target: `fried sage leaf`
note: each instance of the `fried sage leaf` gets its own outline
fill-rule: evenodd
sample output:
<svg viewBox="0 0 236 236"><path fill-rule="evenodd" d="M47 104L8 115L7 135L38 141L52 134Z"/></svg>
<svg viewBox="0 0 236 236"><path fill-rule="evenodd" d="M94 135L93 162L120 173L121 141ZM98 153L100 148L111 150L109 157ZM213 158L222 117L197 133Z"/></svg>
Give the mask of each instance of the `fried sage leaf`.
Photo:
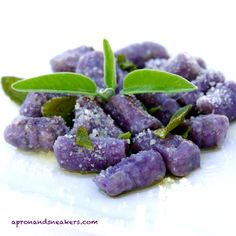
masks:
<svg viewBox="0 0 236 236"><path fill-rule="evenodd" d="M121 54L117 55L117 62L119 66L121 69L126 71L129 72L133 71L137 69L137 66L132 62L126 59L126 56L124 54Z"/></svg>
<svg viewBox="0 0 236 236"><path fill-rule="evenodd" d="M67 97L56 97L49 100L41 107L41 111L43 116L48 117L56 116L60 116L64 119L68 126L72 127L72 121L74 117L74 108L76 103L76 99L78 99L74 96L69 96Z"/></svg>
<svg viewBox="0 0 236 236"><path fill-rule="evenodd" d="M174 113L166 127L162 128L160 128L154 131L154 133L157 137L162 138L164 139L171 131L181 124L182 124L186 116L192 108L192 105L186 105L178 110Z"/></svg>
<svg viewBox="0 0 236 236"><path fill-rule="evenodd" d="M186 139L188 138L189 133L190 133L192 128L190 126L188 127L187 128L183 134L182 137Z"/></svg>
<svg viewBox="0 0 236 236"><path fill-rule="evenodd" d="M16 82L19 81L23 80L22 79L17 77L11 76L5 76L1 78L1 81L3 90L5 93L10 99L18 104L22 104L25 99L27 95L27 93L25 92L19 92L13 89L12 89L11 85Z"/></svg>
<svg viewBox="0 0 236 236"><path fill-rule="evenodd" d="M93 150L94 148L92 143L90 139L87 131L85 127L80 126L77 131L76 137L75 139L75 143L82 147L86 147L85 148Z"/></svg>
<svg viewBox="0 0 236 236"><path fill-rule="evenodd" d="M157 113L155 112L160 112L161 110L161 106L159 105L160 106L153 107L148 110L149 113L152 114Z"/></svg>
<svg viewBox="0 0 236 236"><path fill-rule="evenodd" d="M130 139L132 135L133 134L129 131L130 132L123 133L118 136L118 138L123 139Z"/></svg>

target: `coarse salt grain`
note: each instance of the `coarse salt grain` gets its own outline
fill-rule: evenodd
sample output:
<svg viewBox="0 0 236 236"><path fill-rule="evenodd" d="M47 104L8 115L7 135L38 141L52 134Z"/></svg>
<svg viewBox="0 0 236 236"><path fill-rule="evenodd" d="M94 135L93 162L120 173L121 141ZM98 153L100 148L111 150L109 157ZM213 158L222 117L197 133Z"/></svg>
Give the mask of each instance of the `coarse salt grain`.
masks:
<svg viewBox="0 0 236 236"><path fill-rule="evenodd" d="M156 144L156 140L152 139L150 141L150 145L152 145Z"/></svg>

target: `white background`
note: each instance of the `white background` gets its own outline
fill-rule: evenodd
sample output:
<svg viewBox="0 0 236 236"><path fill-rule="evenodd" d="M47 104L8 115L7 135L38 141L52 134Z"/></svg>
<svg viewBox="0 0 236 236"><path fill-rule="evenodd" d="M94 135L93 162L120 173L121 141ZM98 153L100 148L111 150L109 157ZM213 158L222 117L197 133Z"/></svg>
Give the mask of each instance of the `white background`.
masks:
<svg viewBox="0 0 236 236"><path fill-rule="evenodd" d="M146 0L126 1L88 0L49 0L45 1L23 0L0 0L0 76L7 75L13 75L25 78L50 72L49 59L64 50L86 44L101 50L102 38L108 38L114 50L132 43L146 40L158 42L166 46L172 55L184 51L204 58L210 67L220 70L226 75L227 79L236 80L235 62L236 46L236 13L235 1L185 0L172 1ZM155 203L155 190L145 193L132 195L118 200L102 198L96 189L91 191L87 190L75 189L84 193L68 192L75 196L69 206L62 201L64 195L58 196L58 191L66 191L53 187L51 171L56 171L55 163L48 164L46 158L32 159L28 153L16 154L16 150L5 143L1 137L1 144L0 169L2 178L0 202L1 230L8 230L9 235L72 235L79 228L49 227L38 226L34 227L24 226L20 229L15 230L9 222L16 216L30 218L52 216L63 216L74 217L85 216L89 219L96 217L102 217L108 210L102 208L107 204L113 211L116 204L120 207L118 213L112 212L113 218L102 223L97 227L87 226L78 230L105 235L113 227L116 232L140 232L148 234L154 233L164 235L169 232L178 235L235 235L235 229L231 213L235 208L235 201L233 197L235 186L235 175L231 175L236 165L233 155L236 150L233 141L236 130L234 126L228 138L226 147L229 151L222 150L207 155L205 168L210 165L214 170L221 171L224 165L226 171L217 176L211 175L210 181L206 180L209 172L203 171L193 176L190 182L182 182L171 189L179 200L177 205L172 202L159 209L158 198ZM1 110L0 120L1 126L1 136L5 125L17 114L17 107L5 98L1 90L0 98ZM84 198L89 198L88 204L93 206L102 202L101 213L97 211L100 207L94 207L96 212L90 214L79 208L80 195ZM58 178L66 186L68 180L77 185L77 177L62 173ZM162 215L146 212L153 208L151 204L148 208L142 201L149 200L150 195L153 202L155 211L160 211ZM181 192L182 187L186 194L190 194L190 199L195 201L196 206L187 210L192 202ZM51 196L48 191L46 178L51 178L49 182L52 186ZM177 209L171 218L171 203ZM187 205L182 212L179 203L183 205L187 201ZM152 217L163 221L161 226ZM208 156L214 157L217 161L207 160ZM223 157L228 158L227 166L223 161ZM27 182L24 178L32 178L32 182ZM95 198L90 197L86 194L95 194ZM90 179L85 178L85 183L90 183ZM45 178L39 177L41 170ZM8 182L11 189L5 189ZM122 223L122 208L123 218L127 220ZM206 181L206 185L201 185L202 181ZM37 188L37 184L46 186ZM91 235L84 232L79 235ZM15 187L14 178L18 179ZM195 194L201 199L200 204ZM82 183L82 187L91 187L86 185ZM191 184L195 184L192 191ZM210 203L210 208L206 210Z"/></svg>

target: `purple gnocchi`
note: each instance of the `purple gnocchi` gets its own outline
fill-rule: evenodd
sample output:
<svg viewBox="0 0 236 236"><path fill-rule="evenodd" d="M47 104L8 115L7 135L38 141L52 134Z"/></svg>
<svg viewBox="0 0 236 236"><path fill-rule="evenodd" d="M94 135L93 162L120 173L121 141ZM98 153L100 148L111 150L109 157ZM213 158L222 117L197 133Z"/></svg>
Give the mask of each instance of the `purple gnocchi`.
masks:
<svg viewBox="0 0 236 236"><path fill-rule="evenodd" d="M99 136L104 137L112 137L117 138L122 132L123 134L122 130L115 125L113 120L109 115L105 114L103 110L98 104L96 101L88 97L82 97L81 95L81 97L77 99L75 107L75 114L74 125L71 131L69 132L72 134L76 134L78 127L82 126L86 128L87 132L89 133L91 137L95 137Z"/></svg>
<svg viewBox="0 0 236 236"><path fill-rule="evenodd" d="M206 114L212 114L210 113L226 115L229 119L231 121L235 120L236 118L236 83L232 81L228 81L224 83L218 83L216 87L211 88L206 94L205 96L200 97L197 101L197 107L201 113Z"/></svg>
<svg viewBox="0 0 236 236"><path fill-rule="evenodd" d="M47 150L51 150L55 141L59 136L64 135L70 130L66 125L64 121L61 117L49 117L51 118L43 117L28 117L20 116L13 121L10 125L5 128L4 134L5 140L12 145L19 148L27 150L36 149Z"/></svg>
<svg viewBox="0 0 236 236"><path fill-rule="evenodd" d="M121 139L107 138L100 137L94 138L90 138L94 149L90 150L84 147L78 146L80 145L75 144L73 136L60 136L56 141L54 145L54 153L57 160L60 166L61 167L67 170L73 171L88 172L95 172L100 171L108 167L116 164L121 161L122 158L126 157L128 149L127 141Z"/></svg>
<svg viewBox="0 0 236 236"><path fill-rule="evenodd" d="M103 53L99 51L92 51L82 56L78 61L76 68L76 73L79 73L84 75L87 76L95 81L98 86L103 88L104 86L103 75L104 77L103 68L103 62L104 60Z"/></svg>
<svg viewBox="0 0 236 236"><path fill-rule="evenodd" d="M198 90L194 90L196 91L187 92L179 94L175 96L176 101L182 106L189 105L189 104L193 105L194 109L195 108L197 99L205 94L203 94L203 93Z"/></svg>
<svg viewBox="0 0 236 236"><path fill-rule="evenodd" d="M20 108L20 115L26 116L29 117L41 117L42 115L41 111L41 107L50 99L54 97L58 97L63 95L48 93L38 93L36 92L32 93L32 92L27 95L27 96Z"/></svg>
<svg viewBox="0 0 236 236"><path fill-rule="evenodd" d="M121 69L120 68L117 64L116 70L117 80L117 86L116 93L118 94L123 88L123 82L125 77L128 73L128 72Z"/></svg>
<svg viewBox="0 0 236 236"><path fill-rule="evenodd" d="M164 66L167 60L168 59L160 58L154 58L156 59L151 59L146 62L145 64L145 68L152 69L160 70L164 70Z"/></svg>
<svg viewBox="0 0 236 236"><path fill-rule="evenodd" d="M198 88L201 92L206 93L210 88L215 87L218 83L222 83L225 81L225 77L224 76L221 72L212 70L203 70L196 78L196 80L192 81Z"/></svg>
<svg viewBox="0 0 236 236"><path fill-rule="evenodd" d="M92 47L85 46L81 46L79 47L74 49L68 50L56 56L50 60L51 67L54 72L75 72L76 66L78 61L80 57L88 52L94 51Z"/></svg>
<svg viewBox="0 0 236 236"><path fill-rule="evenodd" d="M195 58L197 62L201 68L206 69L207 67L206 62L200 57L195 57Z"/></svg>
<svg viewBox="0 0 236 236"><path fill-rule="evenodd" d="M165 139L161 139L156 136L149 130L140 133L134 137L133 142L132 151L137 152L144 150L155 150L161 154L166 164L168 171L172 174L179 177L188 175L192 171L200 167L200 150L197 145L190 141L184 139L180 136L176 135L170 135Z"/></svg>
<svg viewBox="0 0 236 236"><path fill-rule="evenodd" d="M160 110L159 110L153 114L156 117L165 125L168 123L171 117L180 107L176 101L176 100L165 94L158 93L156 94L142 94L136 95L139 100L144 103L145 106L149 108L152 108L160 106Z"/></svg>
<svg viewBox="0 0 236 236"><path fill-rule="evenodd" d="M171 58L164 64L163 69L168 72L175 74L177 74L189 80L194 80L199 74L202 70L203 68L201 67L196 59L190 55L186 53L181 53L176 56L177 57Z"/></svg>
<svg viewBox="0 0 236 236"><path fill-rule="evenodd" d="M209 70L204 70L196 77L197 78L191 82L196 85L198 88L199 89L191 92L181 93L176 95L175 97L179 103L180 104L183 106L190 104L191 104L196 107L196 103L197 99L204 95L210 88L215 87L218 83L222 83L226 80L225 79L222 73L217 71Z"/></svg>
<svg viewBox="0 0 236 236"><path fill-rule="evenodd" d="M161 70L164 70L165 72L165 66L167 62L169 63L167 59L161 58L156 58L148 60L145 64L145 68ZM206 69L206 64L204 60L203 59L199 57L195 57L193 60L195 59L197 63L202 69ZM170 58L169 61L171 60Z"/></svg>
<svg viewBox="0 0 236 236"><path fill-rule="evenodd" d="M169 57L169 55L166 49L161 45L157 43L151 42L144 42L142 43L132 44L126 47L119 50L114 54L116 55L120 55L122 54L126 56L126 59L132 61L138 68L142 68L145 66L145 62L153 58L163 58L168 59Z"/></svg>
<svg viewBox="0 0 236 236"><path fill-rule="evenodd" d="M162 126L161 122L157 119L146 112L143 108L139 100L134 96L114 95L116 96L111 97L107 104L105 106L105 110L107 113L111 115L111 116L121 128L127 131L129 131L133 133L138 133L145 129L149 128L151 129L155 129Z"/></svg>
<svg viewBox="0 0 236 236"><path fill-rule="evenodd" d="M217 147L221 146L226 136L228 128L229 128L229 119L224 115L212 114L208 114L210 115L202 115L195 117L193 117L189 120L184 123L183 127L189 128L190 130L188 137L188 138L196 144L197 144L199 148L208 148Z"/></svg>
<svg viewBox="0 0 236 236"><path fill-rule="evenodd" d="M159 153L152 150L147 151L142 151L136 154L132 154L130 157L123 159L119 163L112 167L109 167L105 170L101 171L101 173L94 178L94 181L99 188L106 193L111 196L115 196L127 191L138 188L148 186L155 182L159 181L164 177L166 172L166 168L162 157Z"/></svg>

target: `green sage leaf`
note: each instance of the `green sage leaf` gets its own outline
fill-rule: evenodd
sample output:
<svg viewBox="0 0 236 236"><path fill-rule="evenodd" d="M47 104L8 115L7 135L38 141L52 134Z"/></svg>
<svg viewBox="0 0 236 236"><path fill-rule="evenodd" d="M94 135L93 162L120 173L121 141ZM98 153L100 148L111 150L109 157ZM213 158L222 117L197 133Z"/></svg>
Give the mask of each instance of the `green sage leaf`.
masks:
<svg viewBox="0 0 236 236"><path fill-rule="evenodd" d="M3 90L5 93L10 99L18 104L22 104L25 99L27 95L27 93L23 92L19 92L13 89L12 89L11 85L16 82L22 80L21 78L10 76L3 76L1 80Z"/></svg>
<svg viewBox="0 0 236 236"><path fill-rule="evenodd" d="M18 91L22 91L26 92L30 91L37 92L62 93L67 94L77 94L90 95L94 96L97 95L97 88L95 82L89 78L83 75L75 73L71 73L67 72L68 73L61 72L63 73L58 73L50 74L23 80L17 82L12 85L12 88Z"/></svg>
<svg viewBox="0 0 236 236"><path fill-rule="evenodd" d="M132 62L126 59L126 56L124 54L121 54L117 55L117 62L119 66L121 69L126 71L129 72L133 71L137 69L137 66Z"/></svg>
<svg viewBox="0 0 236 236"><path fill-rule="evenodd" d="M186 105L178 110L174 113L166 127L162 128L160 128L154 131L154 134L159 137L161 138L165 138L171 131L181 124L182 124L186 116L192 108L192 105Z"/></svg>
<svg viewBox="0 0 236 236"><path fill-rule="evenodd" d="M129 131L130 132L123 133L118 136L119 139L130 139L132 135L133 134Z"/></svg>
<svg viewBox="0 0 236 236"><path fill-rule="evenodd" d="M109 43L105 38L103 41L104 60L104 82L107 88L111 88L115 90L116 88L116 66L114 54Z"/></svg>
<svg viewBox="0 0 236 236"><path fill-rule="evenodd" d="M71 127L73 122L72 121L74 117L74 108L76 103L76 99L78 99L74 96L69 96L67 97L56 97L49 100L41 107L41 111L43 116L48 117L56 116L60 116L64 119L67 124L67 125Z"/></svg>
<svg viewBox="0 0 236 236"><path fill-rule="evenodd" d="M192 91L197 89L197 87L182 77L181 76L162 71L155 70L149 69L139 69L141 70L136 70L130 73L124 78L123 87L123 93L126 94L130 94L153 93L170 93L185 92Z"/></svg>
<svg viewBox="0 0 236 236"><path fill-rule="evenodd" d="M190 133L192 129L190 125L188 128L187 126L187 129L185 131L182 135L183 138L187 139L189 135L189 133Z"/></svg>
<svg viewBox="0 0 236 236"><path fill-rule="evenodd" d="M84 147L88 149L94 149L94 148L90 139L87 131L85 127L80 126L77 131L76 137L75 139L75 143L82 147Z"/></svg>
<svg viewBox="0 0 236 236"><path fill-rule="evenodd" d="M153 114L157 112L160 112L161 110L161 106L159 105L160 106L153 107L148 110L148 113Z"/></svg>

